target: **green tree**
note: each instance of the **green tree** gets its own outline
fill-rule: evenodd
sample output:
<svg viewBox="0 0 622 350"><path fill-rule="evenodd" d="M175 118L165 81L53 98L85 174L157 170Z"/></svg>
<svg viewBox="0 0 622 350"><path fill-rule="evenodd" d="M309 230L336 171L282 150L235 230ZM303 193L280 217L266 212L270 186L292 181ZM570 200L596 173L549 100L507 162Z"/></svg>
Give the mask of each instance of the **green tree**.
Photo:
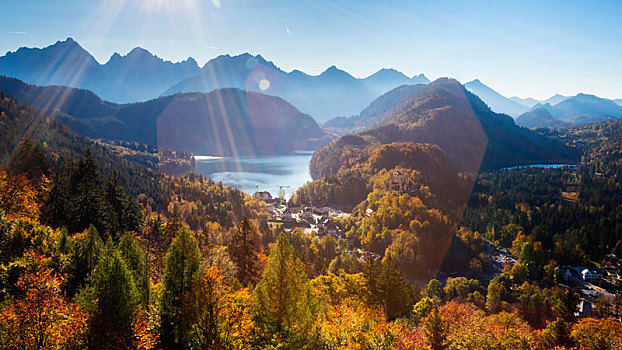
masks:
<svg viewBox="0 0 622 350"><path fill-rule="evenodd" d="M116 240L122 233L130 231L139 231L142 220L142 214L138 205L131 197L127 195L126 191L118 175L115 172L108 180L106 186L106 199L112 209L112 213L110 221L110 228L112 236Z"/></svg>
<svg viewBox="0 0 622 350"><path fill-rule="evenodd" d="M365 279L366 283L366 290L368 299L368 303L372 305L382 305L383 301L381 285L380 281L380 277L382 272L382 265L380 259L370 255L363 259L364 263L363 268L363 275Z"/></svg>
<svg viewBox="0 0 622 350"><path fill-rule="evenodd" d="M444 293L442 283L436 279L431 279L428 283L426 294L429 297L435 299L439 301L442 301L444 297Z"/></svg>
<svg viewBox="0 0 622 350"><path fill-rule="evenodd" d="M71 195L70 208L71 218L68 229L73 232L77 232L94 225L101 234L107 236L110 228L109 221L109 216L110 210L105 198L100 174L93 155L89 148L79 161L74 165L69 184L72 191Z"/></svg>
<svg viewBox="0 0 622 350"><path fill-rule="evenodd" d="M526 265L522 264L518 263L520 264L515 264L512 268L511 273L511 277L513 281L516 285L521 285L526 281L528 277L529 271Z"/></svg>
<svg viewBox="0 0 622 350"><path fill-rule="evenodd" d="M12 174L26 174L27 178L31 181L38 183L41 181L41 177L50 175L49 163L41 145L35 142L27 135L25 135L20 142L15 153L11 156L8 168Z"/></svg>
<svg viewBox="0 0 622 350"><path fill-rule="evenodd" d="M50 188L42 208L42 213L41 217L43 222L53 227L69 226L71 217L70 208L70 191L68 181L66 176L59 172L54 175L52 179Z"/></svg>
<svg viewBox="0 0 622 350"><path fill-rule="evenodd" d="M258 309L288 331L301 336L308 333L316 318L317 304L312 295L312 291L301 263L294 255L294 249L282 232L277 239L276 244L270 254L268 265L254 291L254 296Z"/></svg>
<svg viewBox="0 0 622 350"><path fill-rule="evenodd" d="M134 236L130 233L126 233L121 239L119 243L119 249L131 272L137 290L140 296L140 302L142 306L146 308L149 302L149 280L148 257L147 255L140 246Z"/></svg>
<svg viewBox="0 0 622 350"><path fill-rule="evenodd" d="M166 256L166 264L163 279L164 290L161 297L160 306L161 327L160 342L162 347L170 349L184 348L189 342L190 325L194 322L190 318L191 313L182 313L181 311L184 307L185 298L201 275L200 263L202 259L197 240L186 228L182 227L173 240Z"/></svg>
<svg viewBox="0 0 622 350"><path fill-rule="evenodd" d="M497 313L501 311L503 306L502 301L502 296L504 295L504 291L505 287L501 284L493 282L491 282L488 287L487 297L486 302L486 306L487 310L491 313Z"/></svg>
<svg viewBox="0 0 622 350"><path fill-rule="evenodd" d="M559 290L554 293L553 298L553 308L557 316L561 318L565 321L570 323L574 322L576 318L575 314L578 310L580 299L579 295L570 289L564 290Z"/></svg>
<svg viewBox="0 0 622 350"><path fill-rule="evenodd" d="M429 297L424 297L416 303L413 307L413 317L417 323L418 322L427 317L434 308L438 306L438 302L436 300Z"/></svg>
<svg viewBox="0 0 622 350"><path fill-rule="evenodd" d="M94 311L89 321L89 347L101 349L106 348L113 349L130 348L132 340L132 323L140 303L140 297L136 289L131 272L123 258L119 249L109 240L91 278L92 289L94 304Z"/></svg>
<svg viewBox="0 0 622 350"><path fill-rule="evenodd" d="M99 257L103 247L103 243L96 228L91 225L86 233L86 235L77 237L74 243L74 248L71 256L70 265L70 276L67 285L68 295L72 297L79 288L85 286L87 278L95 268L98 262Z"/></svg>
<svg viewBox="0 0 622 350"><path fill-rule="evenodd" d="M570 336L571 334L571 326L566 322L562 319L558 318L554 321L549 323L543 331L542 336L543 345L547 348L551 349L557 346L562 346L570 350L574 345L572 340Z"/></svg>
<svg viewBox="0 0 622 350"><path fill-rule="evenodd" d="M248 218L243 218L233 236L229 247L232 261L236 264L238 277L239 280L244 286L254 281L256 277L257 252L255 246L254 238L256 231L252 224Z"/></svg>
<svg viewBox="0 0 622 350"><path fill-rule="evenodd" d="M413 302L413 291L409 284L406 280L401 270L393 260L391 256L387 256L383 264L382 274L380 280L380 286L383 295L385 311L389 319L399 315L411 309Z"/></svg>

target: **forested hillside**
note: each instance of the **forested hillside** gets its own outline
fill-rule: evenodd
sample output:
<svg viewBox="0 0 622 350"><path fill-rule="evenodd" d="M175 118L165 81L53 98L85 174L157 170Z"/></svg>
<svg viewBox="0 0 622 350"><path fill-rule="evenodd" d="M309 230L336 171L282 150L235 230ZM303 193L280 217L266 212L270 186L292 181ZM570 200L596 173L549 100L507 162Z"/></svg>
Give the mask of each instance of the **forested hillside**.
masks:
<svg viewBox="0 0 622 350"><path fill-rule="evenodd" d="M492 112L479 98L465 90L457 81L449 79L439 79L414 94L412 98L407 98L387 114L382 115L383 124L375 128L356 134L368 143L385 144L395 142L415 142L436 144L444 151L450 161L458 170L474 172L489 170L518 165L545 163L573 163L579 160L578 152L555 140L526 129L516 126L510 117ZM345 141L337 141L316 152L310 166L311 174L316 178L327 175L326 166L335 170L345 164L341 163L332 164L343 150L335 145L339 143L348 143L352 136L346 136Z"/></svg>

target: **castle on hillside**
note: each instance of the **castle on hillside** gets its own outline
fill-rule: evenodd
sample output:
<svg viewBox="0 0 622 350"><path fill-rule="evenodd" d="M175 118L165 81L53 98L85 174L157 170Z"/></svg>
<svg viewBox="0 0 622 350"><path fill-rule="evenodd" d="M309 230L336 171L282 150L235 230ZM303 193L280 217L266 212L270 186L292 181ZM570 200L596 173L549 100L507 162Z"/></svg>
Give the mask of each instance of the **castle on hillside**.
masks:
<svg viewBox="0 0 622 350"><path fill-rule="evenodd" d="M399 193L407 193L410 189L410 181L406 175L399 171L396 171L390 174L390 183L389 187L391 191L395 191Z"/></svg>

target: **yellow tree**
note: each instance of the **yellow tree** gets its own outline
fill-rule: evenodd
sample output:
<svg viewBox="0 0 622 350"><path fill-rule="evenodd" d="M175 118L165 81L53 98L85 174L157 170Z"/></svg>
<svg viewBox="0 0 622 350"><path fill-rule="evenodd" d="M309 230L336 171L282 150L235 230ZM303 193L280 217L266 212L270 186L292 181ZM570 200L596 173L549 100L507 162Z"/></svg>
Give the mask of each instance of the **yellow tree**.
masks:
<svg viewBox="0 0 622 350"><path fill-rule="evenodd" d="M622 323L608 319L602 319L586 318L581 320L572 327L571 337L580 350L605 350L622 349Z"/></svg>

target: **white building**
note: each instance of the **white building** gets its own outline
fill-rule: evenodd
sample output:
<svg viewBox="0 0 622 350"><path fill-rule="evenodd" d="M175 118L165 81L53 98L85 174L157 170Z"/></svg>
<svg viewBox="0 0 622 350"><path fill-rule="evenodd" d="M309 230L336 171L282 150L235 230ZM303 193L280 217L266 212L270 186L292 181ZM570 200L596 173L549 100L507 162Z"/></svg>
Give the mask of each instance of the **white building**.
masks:
<svg viewBox="0 0 622 350"><path fill-rule="evenodd" d="M581 273L583 280L593 282L597 282L602 278L602 274L599 272L594 270L590 270L586 268L581 271Z"/></svg>

